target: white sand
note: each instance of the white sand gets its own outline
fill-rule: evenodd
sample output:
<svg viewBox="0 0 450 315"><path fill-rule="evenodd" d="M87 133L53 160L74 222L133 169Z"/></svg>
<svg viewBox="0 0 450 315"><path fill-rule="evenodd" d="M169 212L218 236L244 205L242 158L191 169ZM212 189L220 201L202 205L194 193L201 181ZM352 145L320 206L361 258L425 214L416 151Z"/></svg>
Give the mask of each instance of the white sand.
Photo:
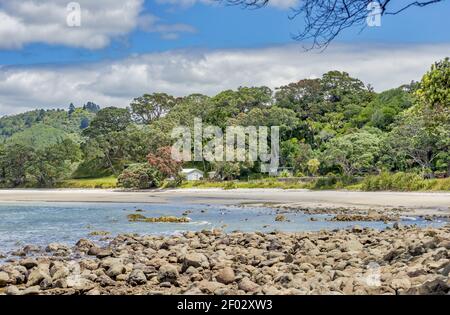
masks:
<svg viewBox="0 0 450 315"><path fill-rule="evenodd" d="M160 203L219 204L266 203L285 204L290 206L309 207L347 207L370 208L398 208L413 209L415 214L450 214L450 193L444 192L431 193L417 192L376 192L330 191L291 190L271 189L242 189L232 190L210 189L185 189L159 190L135 192L127 192L115 190L87 189L20 189L16 190L0 190L0 202L89 202Z"/></svg>

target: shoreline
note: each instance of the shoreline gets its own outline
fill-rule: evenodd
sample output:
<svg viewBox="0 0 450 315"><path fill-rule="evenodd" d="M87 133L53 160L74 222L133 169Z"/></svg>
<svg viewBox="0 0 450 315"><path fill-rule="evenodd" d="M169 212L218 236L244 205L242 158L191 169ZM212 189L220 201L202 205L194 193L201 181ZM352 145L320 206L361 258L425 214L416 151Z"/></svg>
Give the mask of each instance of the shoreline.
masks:
<svg viewBox="0 0 450 315"><path fill-rule="evenodd" d="M366 192L326 190L317 191L300 189L296 190L270 189L244 189L226 190L215 188L209 189L177 189L138 191L126 191L114 189L28 189L0 190L0 204L15 203L51 202L72 203L137 203L162 204L175 203L207 205L212 204L219 204L241 206L254 206L261 205L273 208L292 209L300 208L317 209L337 209L342 208L384 211L383 210L401 209L403 213L414 215L450 215L450 192Z"/></svg>

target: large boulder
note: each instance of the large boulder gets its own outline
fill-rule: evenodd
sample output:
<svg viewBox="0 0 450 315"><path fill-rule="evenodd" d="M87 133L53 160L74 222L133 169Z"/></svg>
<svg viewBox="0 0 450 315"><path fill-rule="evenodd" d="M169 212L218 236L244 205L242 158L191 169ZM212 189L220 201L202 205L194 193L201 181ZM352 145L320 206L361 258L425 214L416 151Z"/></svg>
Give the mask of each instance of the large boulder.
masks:
<svg viewBox="0 0 450 315"><path fill-rule="evenodd" d="M161 283L167 282L172 283L176 283L177 280L179 275L178 270L176 266L171 264L166 264L162 266L161 266L158 271L158 281Z"/></svg>
<svg viewBox="0 0 450 315"><path fill-rule="evenodd" d="M127 281L128 281L129 284L133 286L142 285L146 283L147 283L147 279L143 271L142 270L138 270L134 269L130 274Z"/></svg>
<svg viewBox="0 0 450 315"><path fill-rule="evenodd" d="M183 264L183 270L185 270L189 267L191 266L195 268L201 267L207 269L209 268L209 263L208 259L204 254L200 253L190 253L185 256Z"/></svg>

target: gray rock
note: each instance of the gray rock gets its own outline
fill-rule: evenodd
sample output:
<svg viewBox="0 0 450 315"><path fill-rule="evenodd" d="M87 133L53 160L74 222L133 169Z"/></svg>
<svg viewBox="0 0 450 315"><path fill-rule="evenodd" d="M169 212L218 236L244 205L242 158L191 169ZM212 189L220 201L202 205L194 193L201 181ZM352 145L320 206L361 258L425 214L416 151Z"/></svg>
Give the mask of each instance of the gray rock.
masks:
<svg viewBox="0 0 450 315"><path fill-rule="evenodd" d="M66 278L70 273L69 269L66 267L64 266L58 269L52 271L54 272L51 272L52 280L54 281L62 278Z"/></svg>
<svg viewBox="0 0 450 315"><path fill-rule="evenodd" d="M138 270L134 269L130 274L128 278L128 283L133 286L142 285L146 283L147 283L147 279L143 271L142 270Z"/></svg>
<svg viewBox="0 0 450 315"><path fill-rule="evenodd" d="M35 286L40 284L40 282L46 278L49 278L49 275L47 274L42 270L38 268L32 270L28 276L27 285L29 287Z"/></svg>
<svg viewBox="0 0 450 315"><path fill-rule="evenodd" d="M109 277L114 278L126 272L126 270L125 266L121 263L115 263L110 266L106 273Z"/></svg>
<svg viewBox="0 0 450 315"><path fill-rule="evenodd" d="M183 264L183 268L184 270L191 266L195 268L202 267L206 269L209 268L209 263L208 259L204 254L200 253L190 253L185 256Z"/></svg>
<svg viewBox="0 0 450 315"><path fill-rule="evenodd" d="M162 266L161 266L159 270L158 271L158 281L161 283L166 282L175 283L177 280L179 275L177 267L171 264L166 264Z"/></svg>

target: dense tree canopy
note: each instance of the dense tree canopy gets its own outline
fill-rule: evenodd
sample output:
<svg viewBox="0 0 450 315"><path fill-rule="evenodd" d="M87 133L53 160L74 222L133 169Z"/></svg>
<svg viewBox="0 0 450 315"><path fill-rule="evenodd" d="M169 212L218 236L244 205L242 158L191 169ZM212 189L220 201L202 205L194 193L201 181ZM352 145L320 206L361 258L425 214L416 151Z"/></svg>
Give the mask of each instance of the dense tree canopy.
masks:
<svg viewBox="0 0 450 315"><path fill-rule="evenodd" d="M271 90L267 87L244 87L223 91L214 96L194 94L183 97L177 97L162 93L146 94L133 100L128 108L107 107L102 109L92 101L79 108L71 106L69 110L38 110L0 118L0 186L50 186L67 177L91 177L123 173L124 168L129 170L126 176L122 176L124 183L139 182L139 176L149 176L159 183L165 178L175 178L182 164L172 162L170 155L171 130L180 125L193 129L194 118L200 118L204 126L215 125L225 130L226 126L280 126L280 162L282 167L291 168L296 175L315 175L340 174L349 176L375 174L384 171L398 171L415 172L425 177L450 176L450 61L446 59L434 64L421 80L379 93L374 92L370 86L344 72L331 71L316 79L304 79ZM230 179L260 175L260 162L203 162L185 163L189 167L197 167L206 172L214 170L217 178Z"/></svg>

